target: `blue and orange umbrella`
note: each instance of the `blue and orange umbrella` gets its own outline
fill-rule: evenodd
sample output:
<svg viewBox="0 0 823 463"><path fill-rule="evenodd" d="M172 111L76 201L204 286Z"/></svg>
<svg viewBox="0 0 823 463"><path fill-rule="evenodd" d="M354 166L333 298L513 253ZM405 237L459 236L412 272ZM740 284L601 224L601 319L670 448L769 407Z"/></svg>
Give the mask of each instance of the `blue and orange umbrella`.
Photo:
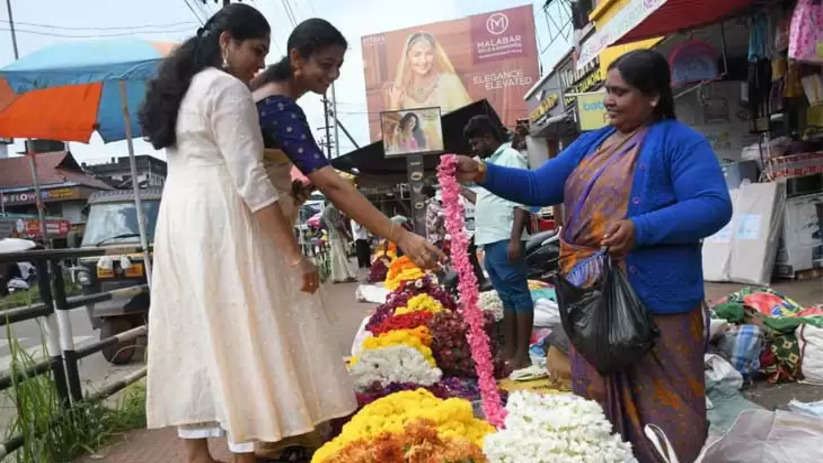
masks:
<svg viewBox="0 0 823 463"><path fill-rule="evenodd" d="M145 96L147 82L156 75L159 64L176 45L128 38L113 40L67 42L50 46L28 55L0 69L0 137L19 138L38 138L55 140L88 142L93 131L97 130L105 142L128 139L129 154L141 245L144 251L144 264L149 283L151 279L151 266L131 138L141 134L136 114Z"/></svg>
<svg viewBox="0 0 823 463"><path fill-rule="evenodd" d="M155 76L160 61L171 52L176 44L146 41L139 39L128 38L115 40L66 42L47 47L26 56L0 69L0 137L19 138L39 138L66 141L88 142L93 131L97 130L105 142L127 139L123 110L124 100L127 105L131 122L131 136L140 136L140 128L135 116L144 98L147 81ZM125 101L121 93L121 87L125 87Z"/></svg>

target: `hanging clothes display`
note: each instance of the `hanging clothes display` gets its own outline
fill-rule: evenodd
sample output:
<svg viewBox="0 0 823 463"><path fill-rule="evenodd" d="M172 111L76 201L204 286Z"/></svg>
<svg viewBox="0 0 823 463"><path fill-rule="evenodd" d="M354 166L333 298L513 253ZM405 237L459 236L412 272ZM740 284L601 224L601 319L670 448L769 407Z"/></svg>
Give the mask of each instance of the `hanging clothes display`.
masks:
<svg viewBox="0 0 823 463"><path fill-rule="evenodd" d="M770 35L771 28L768 14L763 10L759 10L752 15L749 39L748 66L748 95L752 121L751 131L755 133L767 132L770 128L770 99L772 84L771 44Z"/></svg>
<svg viewBox="0 0 823 463"><path fill-rule="evenodd" d="M823 0L798 0L792 18L790 28L789 57L803 62L818 64L823 64Z"/></svg>

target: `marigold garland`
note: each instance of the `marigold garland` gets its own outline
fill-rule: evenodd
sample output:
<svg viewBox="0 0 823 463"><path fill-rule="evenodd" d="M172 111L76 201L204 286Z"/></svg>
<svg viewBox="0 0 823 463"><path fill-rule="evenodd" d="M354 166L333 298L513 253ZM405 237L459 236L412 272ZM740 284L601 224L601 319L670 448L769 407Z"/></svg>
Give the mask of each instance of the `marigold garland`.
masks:
<svg viewBox="0 0 823 463"><path fill-rule="evenodd" d="M478 306L479 297L477 280L468 257L468 240L464 227L464 212L459 197L461 188L456 179L457 157L453 155L443 155L438 170L438 180L442 188L442 200L444 205L446 230L451 235L451 256L453 264L459 275L458 289L460 296L461 313L469 325L468 339L479 380L484 412L489 422L500 428L504 426L506 411L502 406L499 392L494 376L494 367L488 337L484 330L484 317Z"/></svg>

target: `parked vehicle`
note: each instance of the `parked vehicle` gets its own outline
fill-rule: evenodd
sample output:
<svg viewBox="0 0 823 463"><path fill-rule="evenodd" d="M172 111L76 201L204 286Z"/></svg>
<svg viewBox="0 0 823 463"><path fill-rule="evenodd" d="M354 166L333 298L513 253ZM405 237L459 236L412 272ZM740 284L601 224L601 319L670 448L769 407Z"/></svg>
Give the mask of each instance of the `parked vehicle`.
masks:
<svg viewBox="0 0 823 463"><path fill-rule="evenodd" d="M140 241L134 196L130 189L95 193L90 197L88 217L82 247L110 247L128 245L139 245ZM75 270L75 280L83 289L83 294L92 294L119 289L146 283L143 253L125 255L80 258ZM136 296L120 296L105 302L94 304L88 308L92 326L100 331L100 340L105 339L145 323L150 303L148 294L144 293ZM161 189L146 189L140 191L148 244L152 244L161 196ZM123 364L131 360L135 351L134 347L115 345L102 350L104 356L110 363Z"/></svg>

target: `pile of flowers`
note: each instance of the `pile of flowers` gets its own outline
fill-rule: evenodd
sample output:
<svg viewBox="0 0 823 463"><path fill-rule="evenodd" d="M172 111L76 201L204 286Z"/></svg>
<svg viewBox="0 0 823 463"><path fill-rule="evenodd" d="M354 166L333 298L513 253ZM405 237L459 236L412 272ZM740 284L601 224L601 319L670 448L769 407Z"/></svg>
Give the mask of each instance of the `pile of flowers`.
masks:
<svg viewBox="0 0 823 463"><path fill-rule="evenodd" d="M353 379L356 391L363 391L375 385L386 386L395 383L404 383L408 382L420 385L431 385L438 382L442 377L442 373L420 349L416 349L407 345L398 344L376 349L365 350L349 368L349 372Z"/></svg>
<svg viewBox="0 0 823 463"><path fill-rule="evenodd" d="M389 267L394 260L397 259L397 246L392 242L388 242L386 241L380 245L379 249L377 250L372 259L368 281L372 283L384 282L388 273Z"/></svg>
<svg viewBox="0 0 823 463"><path fill-rule="evenodd" d="M410 301L416 296L423 294L427 295L431 298L417 298L414 303L417 311L423 310L433 313L440 310L456 310L457 305L455 300L446 290L441 287L433 275L425 275L418 279L401 282L393 292L389 294L385 303L379 306L371 317L366 327L370 332L375 333L379 326L387 320L397 315L399 309L401 314L416 313L408 308ZM435 305L435 300L440 306ZM407 326L411 329L415 326Z"/></svg>
<svg viewBox="0 0 823 463"><path fill-rule="evenodd" d="M491 290L480 293L480 299L478 303L481 309L485 312L491 313L496 321L499 321L503 319L503 304L496 290Z"/></svg>
<svg viewBox="0 0 823 463"><path fill-rule="evenodd" d="M444 311L434 315L428 323L428 328L432 337L431 349L438 366L445 375L452 376L477 378L475 367L467 337L468 326L459 313L448 311ZM484 314L485 330L489 337L493 331L495 321L490 313Z"/></svg>
<svg viewBox="0 0 823 463"><path fill-rule="evenodd" d="M390 265L386 276L385 285L389 290L394 291L399 287L402 282L409 281L413 281L424 277L425 275L424 271L414 264L408 256L403 256L392 261Z"/></svg>
<svg viewBox="0 0 823 463"><path fill-rule="evenodd" d="M344 426L340 435L320 448L313 456L312 463L343 463L360 462L364 463L449 461L458 462L486 462L482 449L483 438L495 430L491 425L474 417L471 403L465 400L453 398L445 400L439 399L427 390L419 389L412 391L401 391L379 399L367 405Z"/></svg>
<svg viewBox="0 0 823 463"><path fill-rule="evenodd" d="M460 398L471 401L479 400L480 396L476 382L470 379L451 377L444 377L439 381L431 385L421 387L421 385L414 383L403 383L397 382L384 386L376 383L356 394L359 406L361 407L381 398L400 391L411 391L423 388L427 390L437 397L442 399L455 398Z"/></svg>
<svg viewBox="0 0 823 463"><path fill-rule="evenodd" d="M430 385L440 381L443 372L438 369L430 347L432 340L429 330L425 325L410 329L401 329L387 331L377 336L369 336L363 343L360 355L351 359L349 371L354 380L356 391L363 391L376 385L384 387L394 383L413 383L421 385Z"/></svg>
<svg viewBox="0 0 823 463"><path fill-rule="evenodd" d="M597 403L569 394L552 394L544 395L528 391L517 391L510 396L506 407L508 414L505 420L505 429L487 436L484 443L484 452L490 463L539 463L590 462L623 463L636 462L630 444L623 442L619 434L612 434L612 427L605 417L601 408Z"/></svg>

